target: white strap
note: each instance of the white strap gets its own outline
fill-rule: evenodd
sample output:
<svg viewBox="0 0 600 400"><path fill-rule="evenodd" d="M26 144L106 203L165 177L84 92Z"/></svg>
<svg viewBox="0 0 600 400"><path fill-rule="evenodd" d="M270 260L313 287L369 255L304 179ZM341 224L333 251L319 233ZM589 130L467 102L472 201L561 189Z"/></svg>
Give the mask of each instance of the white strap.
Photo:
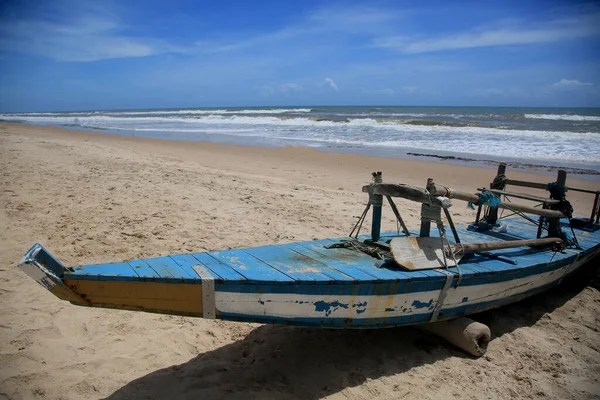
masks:
<svg viewBox="0 0 600 400"><path fill-rule="evenodd" d="M438 318L446 296L454 277L454 274L448 271L441 269L435 269L435 271L446 274L446 280L444 285L441 291L429 322L435 322Z"/></svg>
<svg viewBox="0 0 600 400"><path fill-rule="evenodd" d="M192 267L200 277L202 280L202 296L203 314L203 318L210 319L216 319L215 289L214 278L210 272L202 265L196 265Z"/></svg>

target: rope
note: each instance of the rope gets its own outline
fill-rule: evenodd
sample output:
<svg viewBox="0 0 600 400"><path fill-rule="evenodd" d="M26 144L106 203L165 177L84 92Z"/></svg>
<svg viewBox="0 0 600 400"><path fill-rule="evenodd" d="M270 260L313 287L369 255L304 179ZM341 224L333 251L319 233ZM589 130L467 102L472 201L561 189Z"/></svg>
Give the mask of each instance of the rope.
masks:
<svg viewBox="0 0 600 400"><path fill-rule="evenodd" d="M458 277L457 282L455 287L458 287L460 285L462 278L462 272L458 263L456 259L455 254L447 236L445 227L441 219L436 221L441 242L441 246L444 263L445 268L448 269L448 265L446 255L446 247L457 269Z"/></svg>
<svg viewBox="0 0 600 400"><path fill-rule="evenodd" d="M506 185L506 183L508 179L505 174L498 174L494 179L491 185L491 189L495 189L502 190Z"/></svg>
<svg viewBox="0 0 600 400"><path fill-rule="evenodd" d="M550 198L556 200L561 201L557 208L560 211L569 219L571 219L573 215L573 208L570 202L566 200L566 186L560 185L556 182L551 182L547 184L547 189L550 193Z"/></svg>
<svg viewBox="0 0 600 400"><path fill-rule="evenodd" d="M501 202L500 198L493 193L489 191L483 191L479 196L479 201L476 203L479 205L487 205L493 207L498 207L501 203Z"/></svg>
<svg viewBox="0 0 600 400"><path fill-rule="evenodd" d="M371 203L368 203L365 208L362 214L359 218L357 222L354 226L352 230L349 235L351 237L357 237L362 227L362 225L371 206ZM355 231L356 231L356 234L354 235Z"/></svg>
<svg viewBox="0 0 600 400"><path fill-rule="evenodd" d="M383 260L392 258L392 253L375 246L370 246L363 243L355 239L351 239L349 240L344 240L340 243L335 243L329 247L332 248L346 248L353 249L360 252L364 253Z"/></svg>

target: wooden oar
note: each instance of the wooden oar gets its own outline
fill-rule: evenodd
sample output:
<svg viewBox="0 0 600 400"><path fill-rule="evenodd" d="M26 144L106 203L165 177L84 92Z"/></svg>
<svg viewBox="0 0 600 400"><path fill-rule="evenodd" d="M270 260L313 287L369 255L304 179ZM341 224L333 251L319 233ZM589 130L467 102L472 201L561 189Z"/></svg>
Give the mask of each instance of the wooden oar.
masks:
<svg viewBox="0 0 600 400"><path fill-rule="evenodd" d="M550 238L493 242L476 243L470 244L450 244L453 253L449 253L447 247L443 249L441 239L437 237L396 237L390 241L390 249L396 262L405 269L412 270L434 269L447 266L454 267L466 254L470 254L487 251L529 246L533 247L546 246L554 244L563 244L562 240L558 238Z"/></svg>
<svg viewBox="0 0 600 400"><path fill-rule="evenodd" d="M562 244L563 240L559 238L542 238L540 239L518 240L494 242L489 242L466 244L452 244L455 254L461 252L461 251L466 254L471 254L485 251L505 249L522 247L526 246L537 247L547 246L555 244Z"/></svg>

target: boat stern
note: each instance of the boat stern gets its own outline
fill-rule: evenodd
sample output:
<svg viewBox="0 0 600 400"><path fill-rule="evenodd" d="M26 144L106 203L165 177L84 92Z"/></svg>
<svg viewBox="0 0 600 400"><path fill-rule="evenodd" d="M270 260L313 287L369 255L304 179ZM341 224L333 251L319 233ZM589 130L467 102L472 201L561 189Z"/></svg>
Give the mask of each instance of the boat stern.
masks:
<svg viewBox="0 0 600 400"><path fill-rule="evenodd" d="M64 284L62 279L67 268L57 260L41 245L36 242L21 259L18 264L18 268L20 269L39 284L59 298L78 305L89 305L86 301L74 291Z"/></svg>

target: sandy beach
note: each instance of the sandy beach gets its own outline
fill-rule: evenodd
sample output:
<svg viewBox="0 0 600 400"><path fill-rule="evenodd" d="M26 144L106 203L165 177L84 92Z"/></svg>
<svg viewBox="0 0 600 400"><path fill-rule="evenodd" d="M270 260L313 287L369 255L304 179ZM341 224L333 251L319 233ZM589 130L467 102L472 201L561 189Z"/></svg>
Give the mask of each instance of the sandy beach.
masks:
<svg viewBox="0 0 600 400"><path fill-rule="evenodd" d="M369 181L371 171L383 171L385 180L424 186L428 177L453 188L471 191L488 184L495 174L494 168L323 152L303 147L267 148L180 142L14 124L0 123L0 378L0 399L163 399L263 398L284 399L385 399L514 398L591 399L600 397L600 297L598 281L576 276L559 287L516 304L473 317L489 325L494 336L484 357L475 359L439 339L409 327L375 331L337 331L262 325L77 307L58 300L15 267L22 254L35 242L40 242L67 265L124 260L170 254L225 249L347 235L367 200L360 187ZM588 215L593 198L579 193L568 194L577 214ZM408 225L417 226L420 207L413 203L399 202ZM554 177L520 170L508 170L510 178L548 182ZM475 213L459 202L451 209L457 222L470 222ZM597 190L600 182L568 176L569 186ZM384 228L395 230L394 214L384 208Z"/></svg>

